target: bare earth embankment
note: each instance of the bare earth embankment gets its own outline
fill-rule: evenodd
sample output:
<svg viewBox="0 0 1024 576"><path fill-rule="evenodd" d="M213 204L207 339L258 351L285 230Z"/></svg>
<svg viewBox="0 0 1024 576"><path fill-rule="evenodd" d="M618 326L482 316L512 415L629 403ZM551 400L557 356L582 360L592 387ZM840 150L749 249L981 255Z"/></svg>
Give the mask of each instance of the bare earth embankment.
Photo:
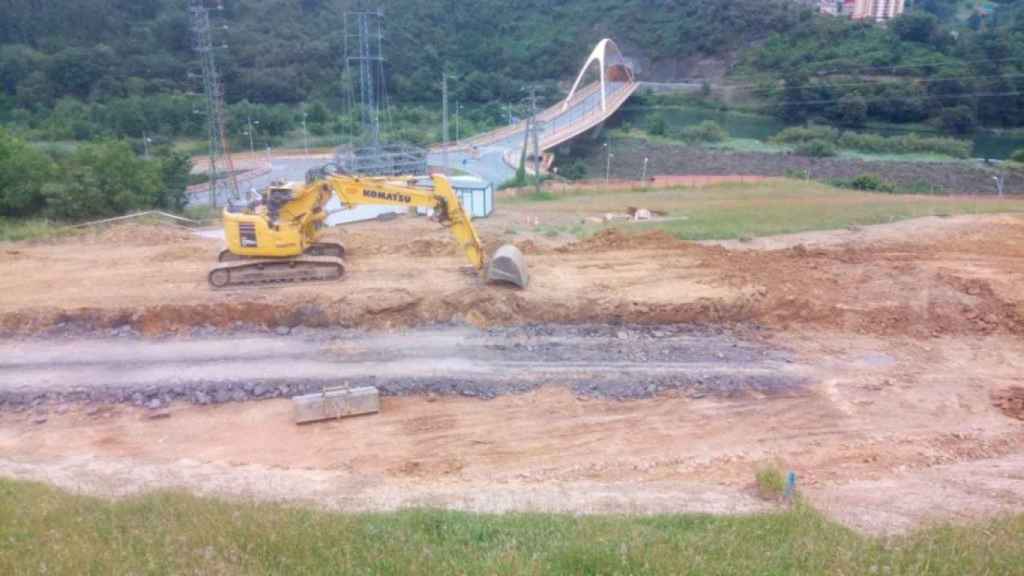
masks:
<svg viewBox="0 0 1024 576"><path fill-rule="evenodd" d="M770 460L797 472L800 489L812 502L852 526L872 531L904 530L930 519L966 519L1024 509L1024 423L1015 417L1011 390L1024 384L1024 219L1011 216L937 218L874 228L813 233L733 245L685 243L659 231L632 235L612 230L578 242L512 233L537 207L524 207L517 213L480 224L488 244L517 240L530 260L532 284L527 292L480 284L434 224L413 219L357 226L342 236L349 249L350 276L335 283L212 292L203 277L220 244L173 229L118 228L82 239L0 245L0 324L7 338L0 342L0 473L109 495L180 485L204 493L316 502L335 509L367 510L426 504L477 510L678 511L744 512L771 507L753 494L753 470ZM306 428L290 425L288 394L337 380L379 384L386 395L381 415Z"/></svg>

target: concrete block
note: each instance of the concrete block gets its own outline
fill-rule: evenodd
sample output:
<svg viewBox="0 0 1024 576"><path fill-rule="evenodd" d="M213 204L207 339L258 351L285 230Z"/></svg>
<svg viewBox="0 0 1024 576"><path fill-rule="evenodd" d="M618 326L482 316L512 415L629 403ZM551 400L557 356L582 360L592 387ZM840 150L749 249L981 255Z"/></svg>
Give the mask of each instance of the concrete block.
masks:
<svg viewBox="0 0 1024 576"><path fill-rule="evenodd" d="M360 415L376 413L380 411L379 391L373 387L364 387L351 389L345 388L326 389L319 393L293 397L294 413L295 424L302 424Z"/></svg>

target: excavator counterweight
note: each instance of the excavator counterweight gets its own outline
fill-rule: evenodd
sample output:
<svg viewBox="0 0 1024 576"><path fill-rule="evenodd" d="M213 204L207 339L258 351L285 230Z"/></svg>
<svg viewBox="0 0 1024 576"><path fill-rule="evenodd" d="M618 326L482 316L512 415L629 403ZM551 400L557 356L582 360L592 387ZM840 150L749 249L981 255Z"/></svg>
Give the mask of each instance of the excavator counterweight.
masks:
<svg viewBox="0 0 1024 576"><path fill-rule="evenodd" d="M477 232L446 177L442 175L432 175L433 188L415 186L410 178L364 178L341 174L326 167L309 175L305 184L273 186L264 193L260 203L239 211L225 210L223 214L224 229L227 248L219 254L219 263L208 274L210 286L217 288L249 284L339 279L345 274L344 246L320 240L322 226L327 216L325 206L332 197L337 197L343 206L386 205L433 209L436 219L448 228L470 263L488 282L506 283L525 288L529 280L524 257L514 245L500 247L490 260L486 257Z"/></svg>

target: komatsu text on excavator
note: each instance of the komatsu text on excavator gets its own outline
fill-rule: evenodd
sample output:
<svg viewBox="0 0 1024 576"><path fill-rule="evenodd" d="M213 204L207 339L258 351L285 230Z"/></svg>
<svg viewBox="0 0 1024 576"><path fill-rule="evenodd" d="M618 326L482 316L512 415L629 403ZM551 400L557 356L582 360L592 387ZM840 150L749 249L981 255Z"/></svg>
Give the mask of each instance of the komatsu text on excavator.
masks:
<svg viewBox="0 0 1024 576"><path fill-rule="evenodd" d="M390 205L433 209L435 217L448 228L471 264L487 281L509 283L524 289L529 282L523 254L513 245L502 245L488 261L476 231L446 177L442 175L432 175L432 188L417 186L412 178L389 177L358 177L340 173L330 165L307 175L306 183L270 187L262 196L262 201L243 209L225 209L223 219L227 248L220 253L219 262L208 274L209 284L215 288L251 284L339 279L345 272L345 248L339 243L319 241L326 216L325 205L335 195L346 208L362 205Z"/></svg>

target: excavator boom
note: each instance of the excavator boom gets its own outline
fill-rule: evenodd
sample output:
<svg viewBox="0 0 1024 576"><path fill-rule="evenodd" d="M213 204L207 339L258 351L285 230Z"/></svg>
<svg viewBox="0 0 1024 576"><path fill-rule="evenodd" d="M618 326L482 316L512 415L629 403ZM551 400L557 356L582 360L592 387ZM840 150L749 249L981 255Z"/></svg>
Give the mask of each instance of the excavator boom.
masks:
<svg viewBox="0 0 1024 576"><path fill-rule="evenodd" d="M432 209L439 221L449 229L471 265L489 281L510 283L524 289L529 281L524 259L520 251L512 245L502 246L489 263L472 222L445 175L432 175L432 188L416 186L409 179L353 176L321 170L308 175L306 184L272 187L265 193L260 204L239 212L224 210L224 227L228 248L221 253L220 264L209 273L210 284L217 288L240 284L337 279L345 273L344 249L340 244L320 242L320 230L327 216L325 206L333 196L348 208L364 205L387 205Z"/></svg>

